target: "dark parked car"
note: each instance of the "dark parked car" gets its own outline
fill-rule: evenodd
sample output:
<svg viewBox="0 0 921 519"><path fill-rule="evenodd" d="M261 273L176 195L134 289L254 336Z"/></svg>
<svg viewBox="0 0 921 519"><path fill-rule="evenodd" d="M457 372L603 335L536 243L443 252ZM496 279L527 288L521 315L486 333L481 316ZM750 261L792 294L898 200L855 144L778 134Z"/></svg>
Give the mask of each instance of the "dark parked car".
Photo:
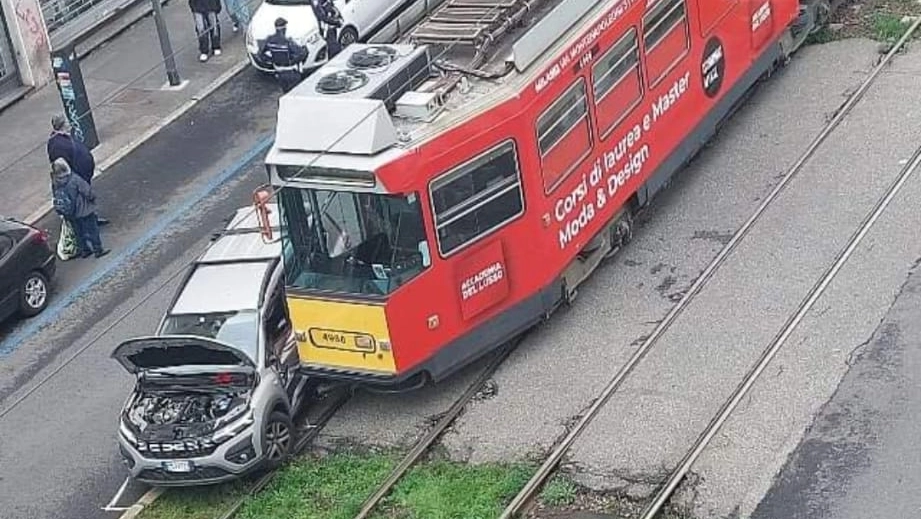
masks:
<svg viewBox="0 0 921 519"><path fill-rule="evenodd" d="M34 227L10 218L0 217L0 322L17 313L26 317L34 316L44 310L49 302L50 282L56 270L56 252L49 242L47 233Z"/></svg>

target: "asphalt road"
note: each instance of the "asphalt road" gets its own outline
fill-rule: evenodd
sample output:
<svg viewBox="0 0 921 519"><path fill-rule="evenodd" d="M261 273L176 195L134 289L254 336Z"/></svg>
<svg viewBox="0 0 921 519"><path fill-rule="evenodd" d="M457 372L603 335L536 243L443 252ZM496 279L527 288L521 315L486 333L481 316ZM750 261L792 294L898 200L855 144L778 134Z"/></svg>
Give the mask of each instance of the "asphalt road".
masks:
<svg viewBox="0 0 921 519"><path fill-rule="evenodd" d="M114 252L101 260L76 260L61 264L53 302L46 312L33 320L3 325L0 348L0 518L72 519L108 516L99 509L107 504L127 476L116 449L117 414L134 380L108 355L121 340L153 331L178 281L176 274L204 249L212 232L219 230L235 208L250 204L252 189L267 180L261 160L273 130L279 92L275 84L247 70L158 134L96 181L103 213L113 221L103 232L104 243ZM57 228L53 217L42 223L44 227Z"/></svg>
<svg viewBox="0 0 921 519"><path fill-rule="evenodd" d="M921 451L918 447L918 425L921 420L921 274L916 268L902 287L899 296L878 327L870 341L855 353L850 370L841 383L834 396L822 409L809 432L799 445L768 494L751 517L755 519L826 519L913 518L921 515Z"/></svg>

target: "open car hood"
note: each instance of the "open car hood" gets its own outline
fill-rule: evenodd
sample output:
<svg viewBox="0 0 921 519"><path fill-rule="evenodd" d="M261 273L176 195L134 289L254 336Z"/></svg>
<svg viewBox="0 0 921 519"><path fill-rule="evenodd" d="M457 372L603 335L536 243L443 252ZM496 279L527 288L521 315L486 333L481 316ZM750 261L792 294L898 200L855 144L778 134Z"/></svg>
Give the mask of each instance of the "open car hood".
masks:
<svg viewBox="0 0 921 519"><path fill-rule="evenodd" d="M134 338L123 342L110 355L128 371L135 374L145 370L187 366L223 366L234 365L255 368L254 363L243 352L218 341L197 336L178 335L156 336Z"/></svg>

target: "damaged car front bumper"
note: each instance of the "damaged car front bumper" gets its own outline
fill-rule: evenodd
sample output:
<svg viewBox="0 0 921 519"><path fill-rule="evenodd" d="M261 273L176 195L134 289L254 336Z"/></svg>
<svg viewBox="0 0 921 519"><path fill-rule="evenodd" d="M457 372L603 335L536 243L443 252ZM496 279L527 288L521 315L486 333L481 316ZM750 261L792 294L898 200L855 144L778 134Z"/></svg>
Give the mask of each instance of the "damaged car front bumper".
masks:
<svg viewBox="0 0 921 519"><path fill-rule="evenodd" d="M132 478L153 486L183 486L216 484L235 479L255 469L262 463L264 456L259 429L250 417L246 417L216 433L210 438L198 438L153 442L138 441L127 427L123 424L118 435L119 449Z"/></svg>

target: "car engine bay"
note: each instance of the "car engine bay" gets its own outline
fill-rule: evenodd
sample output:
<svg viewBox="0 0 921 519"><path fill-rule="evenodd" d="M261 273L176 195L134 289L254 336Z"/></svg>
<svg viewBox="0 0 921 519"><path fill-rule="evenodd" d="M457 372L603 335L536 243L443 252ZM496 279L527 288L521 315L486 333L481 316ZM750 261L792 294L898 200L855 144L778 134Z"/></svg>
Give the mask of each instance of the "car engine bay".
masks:
<svg viewBox="0 0 921 519"><path fill-rule="evenodd" d="M209 434L234 419L246 409L250 392L248 387L230 390L210 390L175 392L148 391L139 393L127 409L126 416L139 439L150 441L165 441L204 436Z"/></svg>

